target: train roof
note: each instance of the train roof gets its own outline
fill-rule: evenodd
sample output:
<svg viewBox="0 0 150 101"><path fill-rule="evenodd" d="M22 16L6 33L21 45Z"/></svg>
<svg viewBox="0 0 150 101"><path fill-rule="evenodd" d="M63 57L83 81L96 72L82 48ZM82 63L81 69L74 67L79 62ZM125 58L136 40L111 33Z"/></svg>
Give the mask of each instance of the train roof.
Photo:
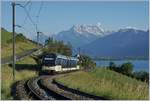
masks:
<svg viewBox="0 0 150 101"><path fill-rule="evenodd" d="M59 58L68 59L68 58L72 60L79 60L75 57L62 55L60 54L55 55L58 57L56 58Z"/></svg>
<svg viewBox="0 0 150 101"><path fill-rule="evenodd" d="M68 58L72 60L78 60L78 58L77 57L67 56L56 53L49 53L44 55L51 55L51 54L56 56L58 58L68 59Z"/></svg>

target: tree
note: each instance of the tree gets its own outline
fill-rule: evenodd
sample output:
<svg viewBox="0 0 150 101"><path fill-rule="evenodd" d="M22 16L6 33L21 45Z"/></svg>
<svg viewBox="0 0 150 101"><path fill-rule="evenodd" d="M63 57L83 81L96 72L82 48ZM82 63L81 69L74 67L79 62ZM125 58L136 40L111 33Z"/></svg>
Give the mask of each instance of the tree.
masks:
<svg viewBox="0 0 150 101"><path fill-rule="evenodd" d="M135 72L133 73L133 77L134 77L139 80L144 81L148 83L149 79L149 73L144 71L138 71L140 72Z"/></svg>
<svg viewBox="0 0 150 101"><path fill-rule="evenodd" d="M129 62L127 63L122 64L120 70L122 71L120 72L126 75L131 75L133 70L133 64Z"/></svg>
<svg viewBox="0 0 150 101"><path fill-rule="evenodd" d="M117 67L115 63L114 62L110 62L109 65L108 69L109 68L111 70L116 70L116 66Z"/></svg>
<svg viewBox="0 0 150 101"><path fill-rule="evenodd" d="M80 66L84 68L82 69L86 69L90 70L95 68L96 67L96 63L88 56L84 55L80 55L79 59L80 63Z"/></svg>
<svg viewBox="0 0 150 101"><path fill-rule="evenodd" d="M53 38L49 37L46 41L45 39L45 45L52 43L53 43Z"/></svg>
<svg viewBox="0 0 150 101"><path fill-rule="evenodd" d="M70 43L66 44L62 41L52 40L54 39L49 37L45 42L46 46L43 50L45 51L43 52L52 53L58 53L64 55L71 56L72 54L72 47Z"/></svg>

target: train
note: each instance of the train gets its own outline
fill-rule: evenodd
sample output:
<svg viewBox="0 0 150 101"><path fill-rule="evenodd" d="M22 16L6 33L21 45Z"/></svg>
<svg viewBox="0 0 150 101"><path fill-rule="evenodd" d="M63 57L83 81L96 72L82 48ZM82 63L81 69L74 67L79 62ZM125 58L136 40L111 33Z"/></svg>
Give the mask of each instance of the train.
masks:
<svg viewBox="0 0 150 101"><path fill-rule="evenodd" d="M42 58L42 70L46 71L55 72L61 72L66 71L79 70L80 68L78 64L79 60L78 57L75 57L67 56L55 53L51 53L47 54L44 54Z"/></svg>

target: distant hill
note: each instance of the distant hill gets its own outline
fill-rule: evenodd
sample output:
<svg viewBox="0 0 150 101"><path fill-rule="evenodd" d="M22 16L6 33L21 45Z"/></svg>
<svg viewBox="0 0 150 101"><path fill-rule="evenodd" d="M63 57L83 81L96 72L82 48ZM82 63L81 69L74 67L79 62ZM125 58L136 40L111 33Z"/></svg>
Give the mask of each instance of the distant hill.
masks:
<svg viewBox="0 0 150 101"><path fill-rule="evenodd" d="M112 34L102 38L99 38L91 43L86 45L81 48L82 52L89 55L93 57L111 57L115 58L126 57L148 57L149 55L149 31L138 30L138 29L127 28L125 29L120 29L119 31L112 33Z"/></svg>
<svg viewBox="0 0 150 101"><path fill-rule="evenodd" d="M12 33L7 31L6 29L2 28L1 29L1 55L2 53L1 57L4 58L10 56L12 56ZM16 52L16 54L24 52L31 49L37 48L36 42L33 41L27 38L22 34L21 33L16 35L15 45L16 47L15 46Z"/></svg>

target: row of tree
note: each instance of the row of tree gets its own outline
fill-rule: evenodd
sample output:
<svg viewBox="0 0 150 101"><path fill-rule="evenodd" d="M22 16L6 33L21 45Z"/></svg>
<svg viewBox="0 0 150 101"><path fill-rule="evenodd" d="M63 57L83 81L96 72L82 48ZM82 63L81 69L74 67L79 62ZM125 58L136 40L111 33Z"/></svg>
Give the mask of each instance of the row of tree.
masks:
<svg viewBox="0 0 150 101"><path fill-rule="evenodd" d="M110 62L109 66L107 68L111 70L115 71L119 73L121 73L125 75L129 76L133 78L136 78L137 79L148 83L149 79L149 73L144 71L134 72L133 71L133 67L134 67L132 63L128 62L123 64L119 66L120 65L117 66L114 62Z"/></svg>
<svg viewBox="0 0 150 101"><path fill-rule="evenodd" d="M45 48L42 50L46 53L58 53L63 55L70 56L72 55L72 45L68 42L67 44L62 41L60 41L54 40L54 39L49 37L45 42Z"/></svg>

